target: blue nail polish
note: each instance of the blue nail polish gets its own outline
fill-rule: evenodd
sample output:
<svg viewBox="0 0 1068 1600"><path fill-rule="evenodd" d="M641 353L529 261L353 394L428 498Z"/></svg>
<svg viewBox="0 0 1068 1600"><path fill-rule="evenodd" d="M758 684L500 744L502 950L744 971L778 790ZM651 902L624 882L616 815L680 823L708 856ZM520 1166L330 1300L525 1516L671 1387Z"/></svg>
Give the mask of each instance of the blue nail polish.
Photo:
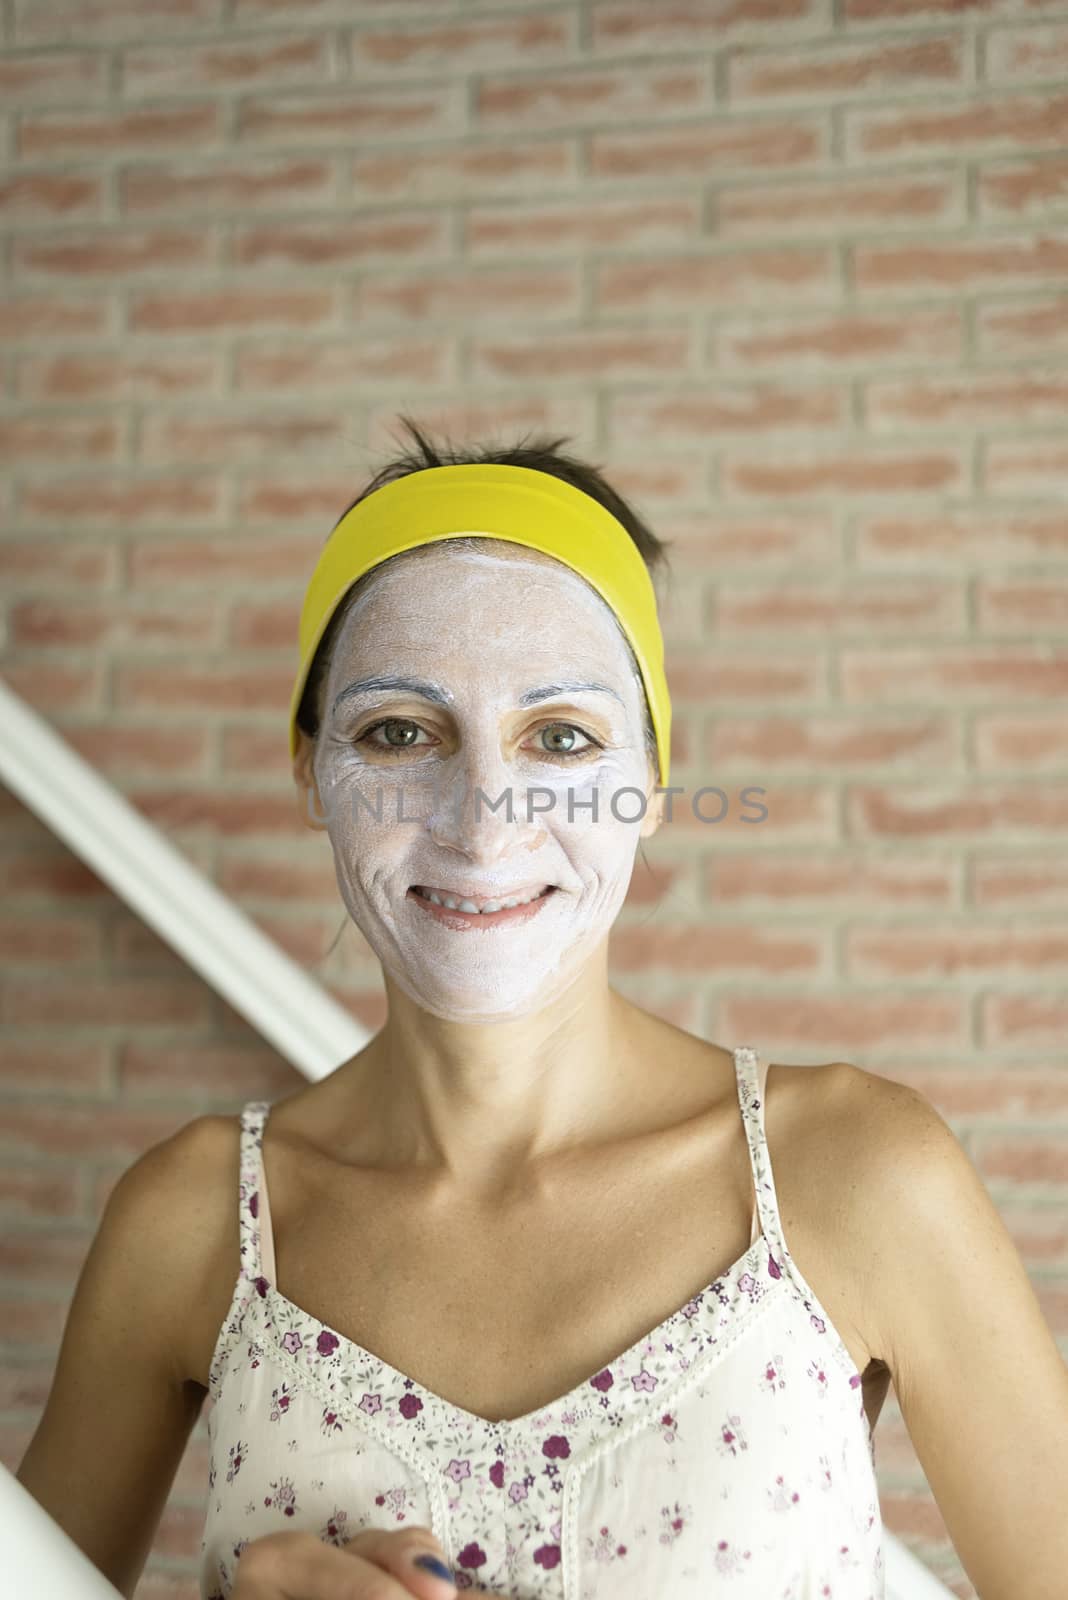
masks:
<svg viewBox="0 0 1068 1600"><path fill-rule="evenodd" d="M448 1566L435 1556L431 1554L424 1554L414 1558L413 1564L451 1583L455 1582L453 1573Z"/></svg>

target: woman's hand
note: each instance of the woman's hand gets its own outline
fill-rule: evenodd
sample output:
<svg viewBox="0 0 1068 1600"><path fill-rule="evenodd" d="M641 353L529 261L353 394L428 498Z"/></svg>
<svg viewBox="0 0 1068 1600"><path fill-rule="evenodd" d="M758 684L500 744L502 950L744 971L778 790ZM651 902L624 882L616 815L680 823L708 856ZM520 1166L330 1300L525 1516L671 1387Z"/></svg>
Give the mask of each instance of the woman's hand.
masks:
<svg viewBox="0 0 1068 1600"><path fill-rule="evenodd" d="M415 1564L415 1557L429 1554L444 1563L444 1553L432 1532L416 1524L402 1530L367 1529L340 1547L326 1544L313 1533L287 1529L252 1540L241 1554L230 1600L412 1600L451 1600L457 1593L455 1584ZM507 1600L503 1596L488 1595L483 1600Z"/></svg>

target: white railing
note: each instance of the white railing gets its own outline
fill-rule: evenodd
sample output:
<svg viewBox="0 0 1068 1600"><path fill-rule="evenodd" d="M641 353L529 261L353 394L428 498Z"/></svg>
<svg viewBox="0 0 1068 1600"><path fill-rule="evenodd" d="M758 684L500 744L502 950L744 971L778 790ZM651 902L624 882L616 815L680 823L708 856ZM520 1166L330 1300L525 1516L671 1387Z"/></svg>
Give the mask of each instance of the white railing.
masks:
<svg viewBox="0 0 1068 1600"><path fill-rule="evenodd" d="M319 1080L367 1043L367 1031L271 940L255 924L0 679L0 779L136 913L306 1077Z"/></svg>
<svg viewBox="0 0 1068 1600"><path fill-rule="evenodd" d="M304 1076L315 1080L327 1075L367 1043L367 1032L223 894L0 679L0 780ZM6 1468L0 1470L0 1529L4 1535L4 1593L74 1600L114 1600L119 1594ZM953 1600L952 1594L885 1526L886 1600Z"/></svg>

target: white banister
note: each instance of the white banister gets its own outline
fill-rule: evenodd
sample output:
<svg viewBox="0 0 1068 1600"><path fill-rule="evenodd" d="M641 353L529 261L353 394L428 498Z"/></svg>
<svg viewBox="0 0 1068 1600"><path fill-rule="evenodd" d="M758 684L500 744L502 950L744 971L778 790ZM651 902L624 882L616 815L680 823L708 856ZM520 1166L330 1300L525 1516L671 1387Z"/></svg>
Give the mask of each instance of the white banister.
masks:
<svg viewBox="0 0 1068 1600"><path fill-rule="evenodd" d="M120 1591L111 1584L8 1469L0 1464L0 1531L3 1535L4 1551L0 1568L0 1595L16 1600L122 1600Z"/></svg>
<svg viewBox="0 0 1068 1600"><path fill-rule="evenodd" d="M304 1076L315 1080L327 1075L364 1045L368 1033L222 893L0 679L0 780ZM118 1593L8 1470L0 1465L0 1529L4 1537L3 1594L71 1600L114 1600ZM885 1526L886 1600L953 1600L952 1594Z"/></svg>
<svg viewBox="0 0 1068 1600"><path fill-rule="evenodd" d="M0 679L0 779L125 902L303 1075L314 1080L326 1076L367 1042L368 1032L269 938L29 706Z"/></svg>
<svg viewBox="0 0 1068 1600"><path fill-rule="evenodd" d="M954 1600L953 1593L894 1535L884 1525L883 1536L886 1564L886 1600Z"/></svg>

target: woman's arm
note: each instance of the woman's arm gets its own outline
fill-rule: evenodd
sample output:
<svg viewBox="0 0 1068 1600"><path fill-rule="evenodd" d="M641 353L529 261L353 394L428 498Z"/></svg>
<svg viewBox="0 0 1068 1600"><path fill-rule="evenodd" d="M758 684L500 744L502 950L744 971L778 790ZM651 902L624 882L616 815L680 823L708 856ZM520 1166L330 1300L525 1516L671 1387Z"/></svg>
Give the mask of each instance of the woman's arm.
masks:
<svg viewBox="0 0 1068 1600"><path fill-rule="evenodd" d="M837 1088L838 1102L852 1132L847 1140L850 1254L873 1345L890 1369L903 1419L959 1557L981 1600L1063 1600L1068 1593L1068 1372L1015 1246L970 1159L945 1121L925 1097L911 1088L849 1066Z"/></svg>
<svg viewBox="0 0 1068 1600"><path fill-rule="evenodd" d="M204 1181L202 1118L147 1151L117 1180L84 1262L68 1314L52 1385L42 1417L15 1476L92 1562L127 1597L134 1593L190 1436L202 1408L203 1392L183 1381L176 1355L176 1335L199 1289L199 1232L189 1226L188 1199Z"/></svg>

